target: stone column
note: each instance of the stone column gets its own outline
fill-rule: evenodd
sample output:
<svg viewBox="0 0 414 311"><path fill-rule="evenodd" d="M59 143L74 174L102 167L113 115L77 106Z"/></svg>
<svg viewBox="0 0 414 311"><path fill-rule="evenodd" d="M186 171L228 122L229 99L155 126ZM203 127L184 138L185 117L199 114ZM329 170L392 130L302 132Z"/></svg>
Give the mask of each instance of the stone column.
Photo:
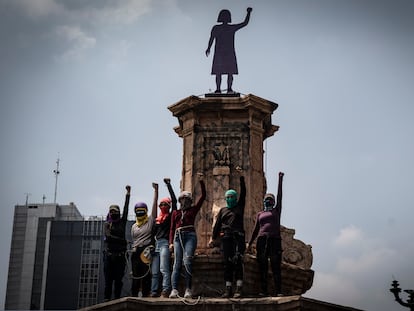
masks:
<svg viewBox="0 0 414 311"><path fill-rule="evenodd" d="M224 193L230 188L240 192L239 178L242 174L245 178L247 191L244 224L247 236L249 236L253 228L257 211L261 209L263 197L266 190L266 182L264 174L263 145L264 140L272 135L278 130L278 126L272 125L271 116L278 106L278 104L250 94L245 96L223 97L218 96L204 97L190 96L167 108L178 118L179 125L175 129L176 133L183 139L183 153L181 190L192 191L194 200L200 196L200 189L198 183L198 174L202 174L207 187L207 198L196 220L196 228L198 239L198 254L205 253L211 233L212 226L219 209L225 205Z"/></svg>

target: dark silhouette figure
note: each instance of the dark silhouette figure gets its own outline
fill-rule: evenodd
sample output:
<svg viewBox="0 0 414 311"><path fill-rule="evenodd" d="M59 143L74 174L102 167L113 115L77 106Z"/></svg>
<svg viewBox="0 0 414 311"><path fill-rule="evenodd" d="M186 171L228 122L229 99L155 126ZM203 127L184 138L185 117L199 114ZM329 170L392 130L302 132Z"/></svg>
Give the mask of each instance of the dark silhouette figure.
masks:
<svg viewBox="0 0 414 311"><path fill-rule="evenodd" d="M208 47L205 53L208 58L212 44L215 39L215 44L214 55L211 74L216 76L216 89L215 93L221 93L221 82L223 74L227 74L227 93L233 93L232 87L233 79L233 74L238 74L238 69L234 45L234 40L235 32L241 28L245 27L249 21L252 8L248 7L247 10L247 14L244 22L237 24L231 24L231 14L229 10L221 10L218 16L217 22L222 23L217 25L213 26L208 44Z"/></svg>
<svg viewBox="0 0 414 311"><path fill-rule="evenodd" d="M104 266L105 284L104 297L105 301L109 301L112 296L112 291L114 288L114 298L116 299L120 298L123 285L122 279L125 272L126 260L125 255L127 247L127 242L125 237L125 233L129 206L131 186L127 185L126 188L126 194L123 212L121 217L120 209L118 205L110 205L107 219L104 225L104 242L105 246L104 251Z"/></svg>

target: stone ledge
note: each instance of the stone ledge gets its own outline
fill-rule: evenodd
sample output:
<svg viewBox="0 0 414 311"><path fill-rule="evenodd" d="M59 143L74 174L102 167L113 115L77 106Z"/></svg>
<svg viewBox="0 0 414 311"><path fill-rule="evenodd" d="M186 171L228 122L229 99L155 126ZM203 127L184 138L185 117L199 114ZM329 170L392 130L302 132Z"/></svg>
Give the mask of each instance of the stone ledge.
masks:
<svg viewBox="0 0 414 311"><path fill-rule="evenodd" d="M99 304L81 309L83 311L91 311L95 310L104 311L118 311L135 310L158 311L174 311L179 308L182 311L192 311L202 308L203 311L300 311L362 311L362 310L307 298L295 295L297 296L274 297L256 298L224 299L225 298L206 298L202 297L193 299L148 298L144 298L126 297Z"/></svg>

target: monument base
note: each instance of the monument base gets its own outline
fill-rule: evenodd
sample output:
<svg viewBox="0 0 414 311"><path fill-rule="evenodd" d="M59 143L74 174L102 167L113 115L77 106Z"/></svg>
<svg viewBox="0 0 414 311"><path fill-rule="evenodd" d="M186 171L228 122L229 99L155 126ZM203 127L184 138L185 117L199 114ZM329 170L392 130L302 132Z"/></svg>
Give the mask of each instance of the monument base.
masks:
<svg viewBox="0 0 414 311"><path fill-rule="evenodd" d="M88 311L96 310L105 311L119 311L136 310L159 311L192 311L201 309L204 311L263 311L310 311L314 310L323 311L362 311L362 310L338 305L299 296L288 296L284 297L247 298L236 299L195 297L194 299L187 299L179 298L175 299L163 298L144 298L126 297L88 307L79 310Z"/></svg>
<svg viewBox="0 0 414 311"><path fill-rule="evenodd" d="M240 97L240 93L236 92L224 93L216 93L212 92L214 93L207 93L206 92L205 97Z"/></svg>
<svg viewBox="0 0 414 311"><path fill-rule="evenodd" d="M193 284L192 288L194 296L211 297L220 297L223 293L225 289L222 254L211 254L201 255L195 255L193 263ZM314 271L310 269L303 269L297 266L282 261L281 271L282 273L282 293L285 295L301 295L311 288L313 283ZM244 257L244 269L243 296L248 297L257 297L260 290L259 267L255 256L247 253ZM268 284L270 293L274 292L273 277L269 264ZM180 293L184 294L184 289L183 284L180 284Z"/></svg>

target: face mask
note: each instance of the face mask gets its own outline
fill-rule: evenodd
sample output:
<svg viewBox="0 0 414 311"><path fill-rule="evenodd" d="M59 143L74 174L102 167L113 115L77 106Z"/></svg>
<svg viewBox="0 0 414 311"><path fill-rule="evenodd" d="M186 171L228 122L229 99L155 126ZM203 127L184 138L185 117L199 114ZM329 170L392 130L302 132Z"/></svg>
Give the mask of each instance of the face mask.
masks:
<svg viewBox="0 0 414 311"><path fill-rule="evenodd" d="M165 214L169 213L169 211L170 207L168 206L160 206L160 208L161 212Z"/></svg>
<svg viewBox="0 0 414 311"><path fill-rule="evenodd" d="M118 220L120 218L120 214L118 213L111 213L110 215L113 221L114 220Z"/></svg>
<svg viewBox="0 0 414 311"><path fill-rule="evenodd" d="M237 199L234 197L226 197L226 203L228 208L232 208L236 206L237 204Z"/></svg>
<svg viewBox="0 0 414 311"><path fill-rule="evenodd" d="M148 219L148 216L146 212L146 209L143 210L145 211L137 211L136 209L136 223L138 226L142 226L143 224L147 223Z"/></svg>
<svg viewBox="0 0 414 311"><path fill-rule="evenodd" d="M274 207L274 200L270 199L266 199L265 201L264 199L264 211L269 211L273 209Z"/></svg>
<svg viewBox="0 0 414 311"><path fill-rule="evenodd" d="M191 206L192 202L191 198L189 198L185 197L180 200L181 208L183 210L189 209Z"/></svg>
<svg viewBox="0 0 414 311"><path fill-rule="evenodd" d="M225 195L226 205L227 203L227 208L232 208L236 206L237 204L237 192L235 190L229 189L231 190L226 191Z"/></svg>
<svg viewBox="0 0 414 311"><path fill-rule="evenodd" d="M139 208L135 210L136 217L143 217L147 215L147 210L143 208Z"/></svg>

